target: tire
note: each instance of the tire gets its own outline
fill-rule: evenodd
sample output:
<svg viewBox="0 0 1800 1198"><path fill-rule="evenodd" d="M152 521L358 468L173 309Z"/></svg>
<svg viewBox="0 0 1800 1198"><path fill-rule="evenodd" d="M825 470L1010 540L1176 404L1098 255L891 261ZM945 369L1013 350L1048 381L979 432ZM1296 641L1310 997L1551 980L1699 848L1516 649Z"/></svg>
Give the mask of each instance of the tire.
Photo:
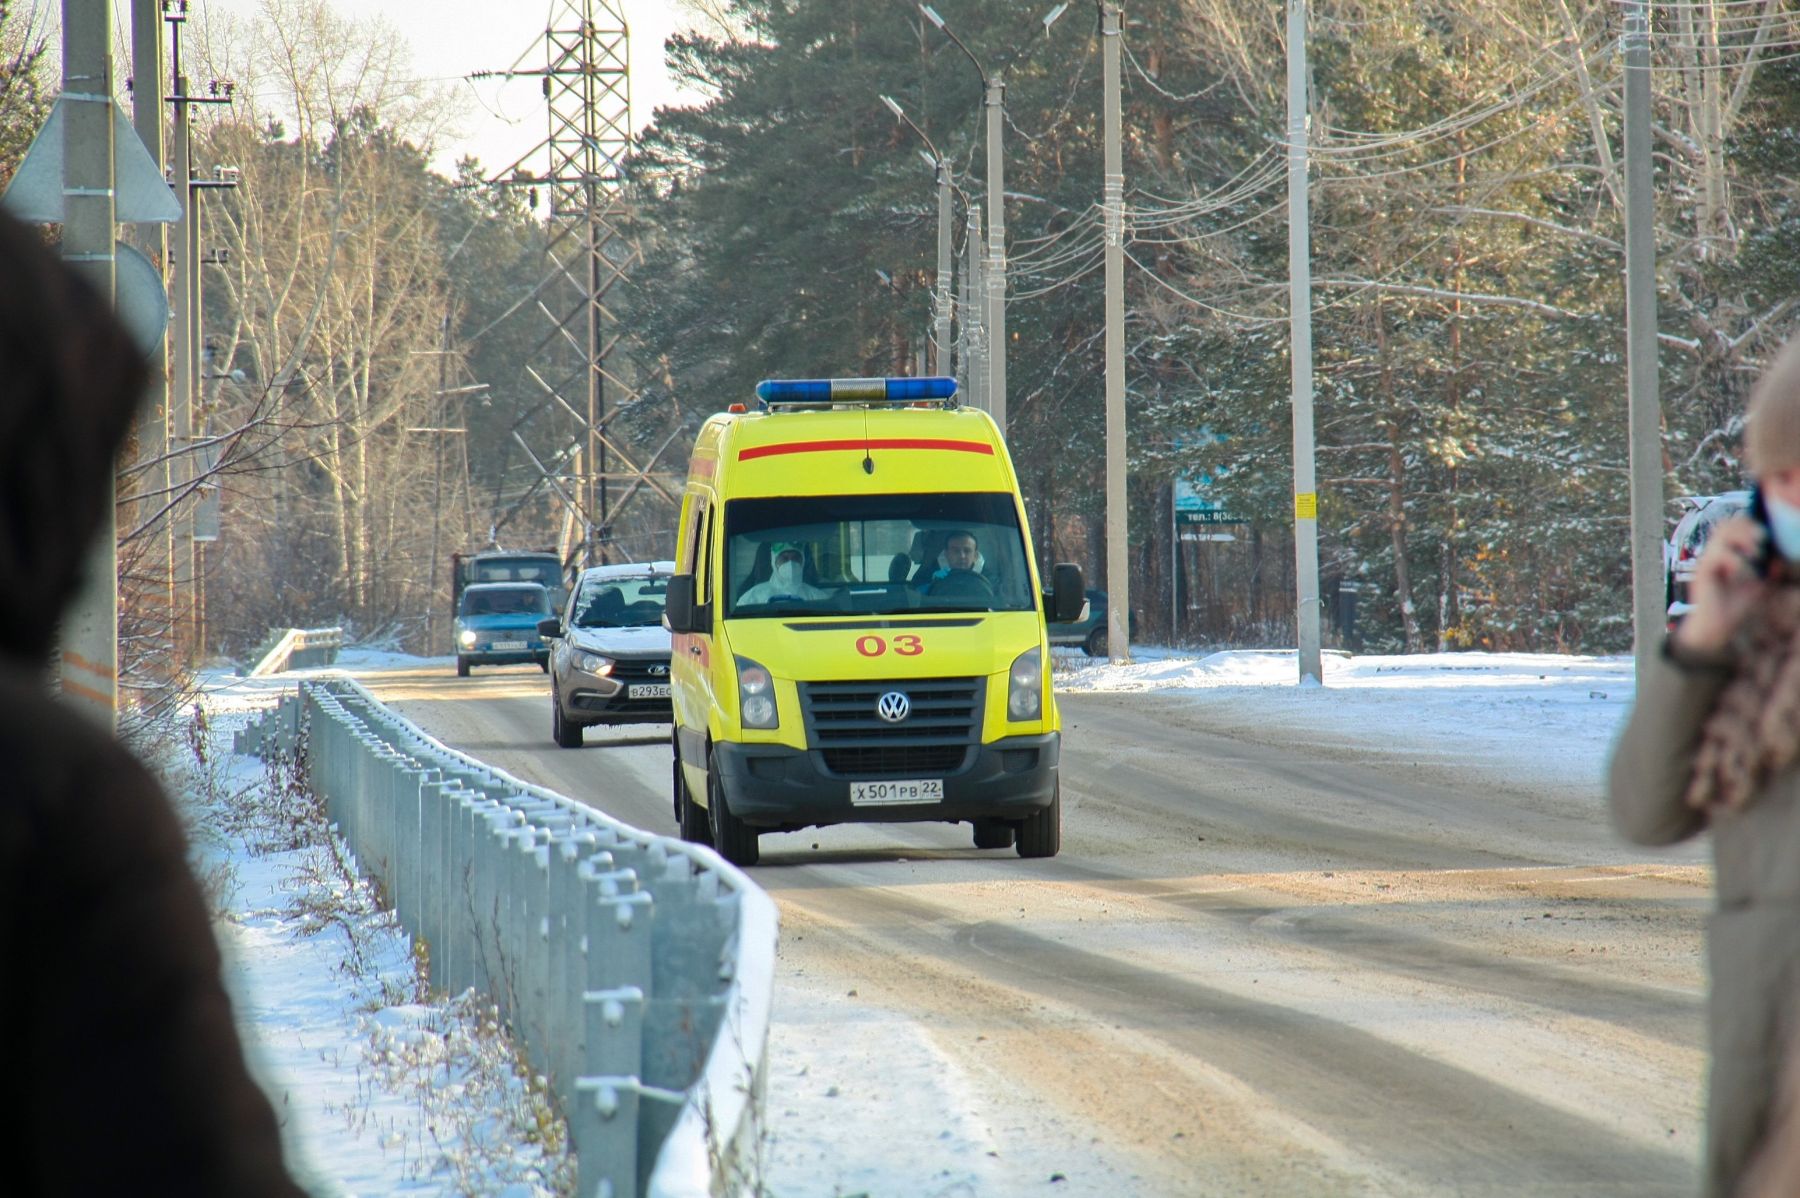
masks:
<svg viewBox="0 0 1800 1198"><path fill-rule="evenodd" d="M1107 634L1105 629L1102 625L1091 630L1083 643L1084 650L1089 657L1102 657L1107 655Z"/></svg>
<svg viewBox="0 0 1800 1198"><path fill-rule="evenodd" d="M457 676L465 678L469 676L470 672L470 664L467 658L459 654L456 661L456 668Z"/></svg>
<svg viewBox="0 0 1800 1198"><path fill-rule="evenodd" d="M699 807L694 801L687 785L678 753L673 759L673 782L674 802L682 840L710 847L713 843L712 833L707 811Z"/></svg>
<svg viewBox="0 0 1800 1198"><path fill-rule="evenodd" d="M549 674L550 670L549 660L547 656L537 659L537 663L544 674Z"/></svg>
<svg viewBox="0 0 1800 1198"><path fill-rule="evenodd" d="M759 858L759 833L730 813L721 782L716 756L708 756L708 812L712 842L716 849L725 860L736 866L745 867L757 865Z"/></svg>
<svg viewBox="0 0 1800 1198"><path fill-rule="evenodd" d="M583 729L581 725L573 723L566 718L559 696L553 688L552 699L552 738L560 748L570 749L583 747Z"/></svg>
<svg viewBox="0 0 1800 1198"><path fill-rule="evenodd" d="M1048 858L1056 856L1060 849L1060 785L1058 782L1050 805L1028 817L1019 824L1017 836L1017 853L1022 858Z"/></svg>
<svg viewBox="0 0 1800 1198"><path fill-rule="evenodd" d="M973 822L973 844L976 849L1004 849L1013 847L1015 836L1014 825L1000 819L978 819Z"/></svg>

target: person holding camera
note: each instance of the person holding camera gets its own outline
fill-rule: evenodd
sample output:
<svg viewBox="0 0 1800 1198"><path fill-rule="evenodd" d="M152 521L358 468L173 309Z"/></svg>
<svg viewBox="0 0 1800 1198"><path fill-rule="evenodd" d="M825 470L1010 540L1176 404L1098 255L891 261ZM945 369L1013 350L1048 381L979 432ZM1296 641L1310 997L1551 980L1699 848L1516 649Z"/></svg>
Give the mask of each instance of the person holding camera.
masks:
<svg viewBox="0 0 1800 1198"><path fill-rule="evenodd" d="M1706 1195L1722 1198L1736 1193L1747 1167L1769 1134L1784 1057L1793 1041L1795 997L1800 995L1800 340L1781 350L1752 389L1746 417L1745 450L1757 488L1750 515L1723 521L1713 532L1689 586L1692 608L1641 672L1635 706L1614 751L1609 769L1609 803L1615 825L1626 838L1643 845L1666 845L1711 831L1717 906L1708 926L1710 1072L1704 1174Z"/></svg>

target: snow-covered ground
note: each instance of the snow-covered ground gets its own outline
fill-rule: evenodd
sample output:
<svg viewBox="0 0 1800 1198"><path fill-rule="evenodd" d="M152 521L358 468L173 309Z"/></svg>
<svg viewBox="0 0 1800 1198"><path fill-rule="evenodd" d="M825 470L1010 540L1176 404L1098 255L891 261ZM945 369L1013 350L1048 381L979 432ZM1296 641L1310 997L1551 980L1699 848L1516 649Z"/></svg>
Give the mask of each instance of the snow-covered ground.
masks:
<svg viewBox="0 0 1800 1198"><path fill-rule="evenodd" d="M1527 784L1593 783L1600 776L1608 748L1627 714L1634 691L1632 658L1513 653L1456 653L1404 656L1355 656L1326 652L1323 687L1300 687L1294 652L1242 650L1198 656L1139 646L1129 666L1058 652L1055 679L1059 693L1161 693L1205 703L1213 720L1244 729L1265 729L1270 740L1367 751L1506 776Z"/></svg>
<svg viewBox="0 0 1800 1198"><path fill-rule="evenodd" d="M229 897L222 929L244 1034L287 1128L296 1169L319 1195L477 1192L520 1197L557 1192L557 1153L535 1144L537 1107L529 1088L505 1069L503 1048L473 1004L433 1004L417 993L405 937L359 895L347 894L322 845L271 849L268 828L231 827L219 795L266 783L262 766L214 753L212 766L191 772L204 866ZM1631 659L1524 654L1474 654L1353 658L1328 653L1324 687L1298 687L1293 653L1238 651L1199 656L1139 647L1133 664L1117 666L1059 653L1054 674L1059 692L1154 693L1207 705L1214 716L1274 741L1315 744L1509 775L1551 786L1594 782L1633 693ZM778 997L771 1046L769 1103L784 1138L768 1148L778 1184L770 1198L981 1193L994 1156L982 1136L943 1113L939 1142L924 1147L906 1137L861 1134L893 1113L851 1110L851 1094L925 1094L929 1102L954 1101L917 1052L896 1052L906 1030L881 1020L848 1018L823 991ZM205 694L216 744L229 748L229 731L292 684L291 676L254 680L212 678ZM401 655L346 652L339 667L365 669L422 664ZM320 919L317 908L335 893L342 919Z"/></svg>

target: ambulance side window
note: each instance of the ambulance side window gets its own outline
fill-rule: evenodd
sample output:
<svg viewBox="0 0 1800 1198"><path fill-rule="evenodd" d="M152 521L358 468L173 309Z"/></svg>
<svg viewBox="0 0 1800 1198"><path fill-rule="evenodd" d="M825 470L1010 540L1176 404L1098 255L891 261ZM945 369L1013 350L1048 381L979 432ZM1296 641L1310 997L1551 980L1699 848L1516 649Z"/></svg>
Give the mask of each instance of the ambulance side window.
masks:
<svg viewBox="0 0 1800 1198"><path fill-rule="evenodd" d="M710 551L711 507L704 498L695 497L696 509L693 518L691 542L687 549L688 569L695 577L695 602L700 605L709 602L711 596L710 575Z"/></svg>
<svg viewBox="0 0 1800 1198"><path fill-rule="evenodd" d="M684 574L693 574L693 602L706 604L706 545L707 505L706 496L688 495L688 539L680 548L680 559L674 566Z"/></svg>

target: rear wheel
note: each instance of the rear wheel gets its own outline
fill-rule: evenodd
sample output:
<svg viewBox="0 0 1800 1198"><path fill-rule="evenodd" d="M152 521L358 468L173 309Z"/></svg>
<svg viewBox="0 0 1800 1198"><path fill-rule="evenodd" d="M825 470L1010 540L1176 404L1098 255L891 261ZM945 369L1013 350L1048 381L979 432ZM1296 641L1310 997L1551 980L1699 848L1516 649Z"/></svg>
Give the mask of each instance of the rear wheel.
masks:
<svg viewBox="0 0 1800 1198"><path fill-rule="evenodd" d="M1107 652L1107 635L1104 627L1096 627L1090 631L1084 642L1084 650L1089 657L1098 657L1105 656Z"/></svg>
<svg viewBox="0 0 1800 1198"><path fill-rule="evenodd" d="M998 819L978 819L973 822L973 844L978 849L1003 849L1013 847L1015 832L1013 825Z"/></svg>
<svg viewBox="0 0 1800 1198"><path fill-rule="evenodd" d="M723 790L716 755L711 755L708 762L708 812L713 845L724 859L737 866L755 866L759 859L759 833L730 812Z"/></svg>
<svg viewBox="0 0 1800 1198"><path fill-rule="evenodd" d="M1033 814L1020 823L1017 834L1017 852L1021 858L1048 858L1056 856L1060 848L1060 784L1058 783L1049 806Z"/></svg>
<svg viewBox="0 0 1800 1198"><path fill-rule="evenodd" d="M458 677L468 677L470 673L470 664L468 660L465 656L458 654L456 661L456 671Z"/></svg>
<svg viewBox="0 0 1800 1198"><path fill-rule="evenodd" d="M561 748L580 748L583 744L583 728L567 719L558 693L553 684L552 701L552 732L555 743Z"/></svg>
<svg viewBox="0 0 1800 1198"><path fill-rule="evenodd" d="M687 842L710 846L713 842L707 811L699 807L694 801L686 781L679 755L675 754L673 762L673 783L674 803L679 823L681 838Z"/></svg>

